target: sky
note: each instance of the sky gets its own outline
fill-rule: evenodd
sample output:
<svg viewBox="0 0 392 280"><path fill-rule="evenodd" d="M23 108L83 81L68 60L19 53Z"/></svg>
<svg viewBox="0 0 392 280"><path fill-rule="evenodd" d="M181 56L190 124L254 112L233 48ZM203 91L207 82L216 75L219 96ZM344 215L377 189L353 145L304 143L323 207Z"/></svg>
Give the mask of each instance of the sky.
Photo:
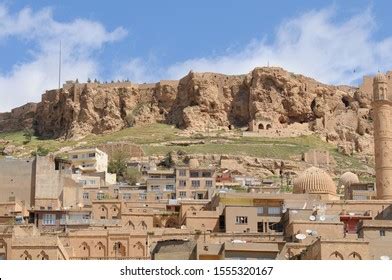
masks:
<svg viewBox="0 0 392 280"><path fill-rule="evenodd" d="M192 70L196 72L217 72L229 74L241 74L250 72L253 68L270 65L282 67L292 72L306 75L326 83L356 85L360 84L363 76L392 69L392 20L391 14L392 2L387 0L349 0L341 1L315 0L309 1L209 0L187 1L176 0L112 1L69 0L57 1L46 1L0 0L0 113L29 102L38 102L45 90L57 88L60 41L62 53L62 69L61 82L77 79L82 82L89 78L104 81L128 79L136 83L156 82L162 79L179 79Z"/></svg>

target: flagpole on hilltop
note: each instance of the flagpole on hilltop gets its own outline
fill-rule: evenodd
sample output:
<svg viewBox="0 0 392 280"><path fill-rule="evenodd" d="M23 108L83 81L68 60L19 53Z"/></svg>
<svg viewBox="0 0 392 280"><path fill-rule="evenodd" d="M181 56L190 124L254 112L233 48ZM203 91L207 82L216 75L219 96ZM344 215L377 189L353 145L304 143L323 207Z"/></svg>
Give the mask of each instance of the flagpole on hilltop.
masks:
<svg viewBox="0 0 392 280"><path fill-rule="evenodd" d="M60 40L59 55L59 69L58 84L58 89L60 89L61 83L61 54L62 56L61 51L61 40Z"/></svg>

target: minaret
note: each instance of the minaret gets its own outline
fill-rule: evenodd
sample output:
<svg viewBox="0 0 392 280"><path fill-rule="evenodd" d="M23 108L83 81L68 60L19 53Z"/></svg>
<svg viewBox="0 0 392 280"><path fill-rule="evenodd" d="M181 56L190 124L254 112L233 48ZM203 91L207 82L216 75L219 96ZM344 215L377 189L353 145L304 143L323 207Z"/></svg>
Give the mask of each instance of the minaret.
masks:
<svg viewBox="0 0 392 280"><path fill-rule="evenodd" d="M378 73L373 80L373 100L372 105L374 113L374 139L375 159L376 179L377 199L392 199L392 127L391 123L392 117L392 98L389 98L388 93L387 79L384 74Z"/></svg>

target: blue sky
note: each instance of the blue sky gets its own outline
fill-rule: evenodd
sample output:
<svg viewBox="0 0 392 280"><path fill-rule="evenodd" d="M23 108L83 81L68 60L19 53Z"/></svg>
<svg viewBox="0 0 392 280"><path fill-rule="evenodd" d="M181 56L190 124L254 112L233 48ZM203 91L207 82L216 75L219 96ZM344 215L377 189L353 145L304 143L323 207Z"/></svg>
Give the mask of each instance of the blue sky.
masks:
<svg viewBox="0 0 392 280"><path fill-rule="evenodd" d="M0 111L5 111L30 101L39 101L44 90L57 87L57 55L60 38L63 45L63 80L79 78L83 82L89 77L102 80L129 79L136 82L149 82L161 79L177 79L185 75L191 69L195 71L214 71L232 74L247 73L257 66L273 65L283 67L290 71L307 75L327 83L340 84L358 84L363 75L390 69L392 61L392 41L390 12L392 5L387 1L354 0L338 1L315 0L311 1L255 1L212 0L184 1L177 0L159 1L146 0L142 1L25 1L0 1Z"/></svg>

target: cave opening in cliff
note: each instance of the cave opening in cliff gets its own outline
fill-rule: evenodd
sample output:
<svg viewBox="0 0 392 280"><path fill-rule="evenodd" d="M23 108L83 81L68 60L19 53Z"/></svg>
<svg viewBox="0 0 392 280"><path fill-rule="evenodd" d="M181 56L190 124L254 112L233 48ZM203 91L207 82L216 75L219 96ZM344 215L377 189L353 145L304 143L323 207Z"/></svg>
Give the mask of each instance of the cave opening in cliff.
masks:
<svg viewBox="0 0 392 280"><path fill-rule="evenodd" d="M350 106L350 102L348 97L347 96L343 96L342 99L341 99L346 108L348 108Z"/></svg>

